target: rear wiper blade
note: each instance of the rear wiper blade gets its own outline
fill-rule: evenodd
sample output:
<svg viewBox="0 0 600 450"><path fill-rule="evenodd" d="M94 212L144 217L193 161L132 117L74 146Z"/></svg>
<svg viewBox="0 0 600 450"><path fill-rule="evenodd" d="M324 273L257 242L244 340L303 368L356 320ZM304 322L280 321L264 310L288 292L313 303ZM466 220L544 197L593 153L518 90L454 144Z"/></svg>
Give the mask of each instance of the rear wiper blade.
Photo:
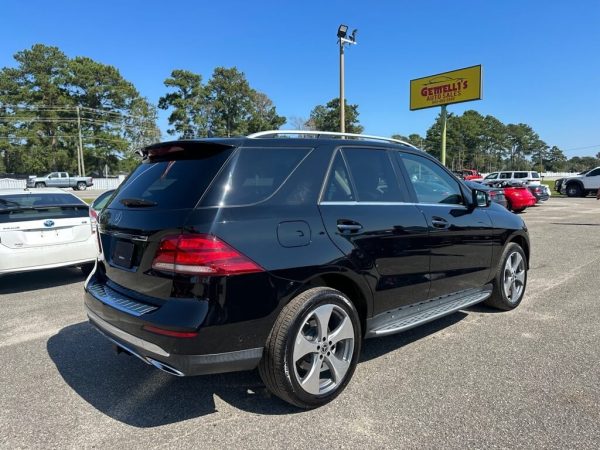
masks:
<svg viewBox="0 0 600 450"><path fill-rule="evenodd" d="M121 199L120 201L124 206L129 207L149 207L158 205L158 203L154 201L152 201L141 199L137 199L134 198L130 199Z"/></svg>

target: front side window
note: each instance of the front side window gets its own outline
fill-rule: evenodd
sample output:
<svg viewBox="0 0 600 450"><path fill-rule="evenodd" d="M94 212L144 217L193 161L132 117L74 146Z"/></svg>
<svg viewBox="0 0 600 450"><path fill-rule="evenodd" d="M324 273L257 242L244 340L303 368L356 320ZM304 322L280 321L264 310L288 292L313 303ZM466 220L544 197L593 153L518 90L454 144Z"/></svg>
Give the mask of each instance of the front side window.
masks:
<svg viewBox="0 0 600 450"><path fill-rule="evenodd" d="M399 202L402 200L398 183L394 170L386 150L358 148L345 148L343 153L348 165L354 184L359 202Z"/></svg>
<svg viewBox="0 0 600 450"><path fill-rule="evenodd" d="M500 179L511 179L512 172L503 172L501 173L500 174Z"/></svg>
<svg viewBox="0 0 600 450"><path fill-rule="evenodd" d="M599 176L600 174L600 168L590 171L587 175L588 176Z"/></svg>
<svg viewBox="0 0 600 450"><path fill-rule="evenodd" d="M464 204L464 200L458 182L441 167L434 162L426 158L420 156L409 154L398 154L399 161L404 167L408 175L410 181L415 191L417 198L420 203L438 204Z"/></svg>

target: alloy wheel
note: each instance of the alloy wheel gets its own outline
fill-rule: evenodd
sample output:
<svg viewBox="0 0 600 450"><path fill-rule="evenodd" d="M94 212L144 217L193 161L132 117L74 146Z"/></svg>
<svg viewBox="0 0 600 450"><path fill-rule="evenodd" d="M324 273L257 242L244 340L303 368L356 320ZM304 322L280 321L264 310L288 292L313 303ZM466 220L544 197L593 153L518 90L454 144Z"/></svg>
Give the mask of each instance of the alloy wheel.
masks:
<svg viewBox="0 0 600 450"><path fill-rule="evenodd" d="M512 303L518 302L523 292L525 283L525 264L522 255L518 252L512 252L506 260L503 273L503 287L506 298Z"/></svg>
<svg viewBox="0 0 600 450"><path fill-rule="evenodd" d="M296 378L303 390L312 395L323 395L332 391L343 382L350 367L354 350L355 331L351 319L344 309L336 305L326 304L317 307L310 311L305 317L295 339L293 349L293 367Z"/></svg>

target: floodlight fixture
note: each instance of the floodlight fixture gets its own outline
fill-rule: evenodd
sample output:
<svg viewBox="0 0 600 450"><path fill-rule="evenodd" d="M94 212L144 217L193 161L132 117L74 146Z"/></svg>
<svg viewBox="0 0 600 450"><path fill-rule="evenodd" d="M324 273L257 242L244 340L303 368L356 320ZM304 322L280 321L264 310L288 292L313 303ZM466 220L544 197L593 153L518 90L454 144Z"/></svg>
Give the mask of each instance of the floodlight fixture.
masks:
<svg viewBox="0 0 600 450"><path fill-rule="evenodd" d="M348 28L348 26L346 25L341 24L338 29L337 34L338 38L345 38L347 34Z"/></svg>

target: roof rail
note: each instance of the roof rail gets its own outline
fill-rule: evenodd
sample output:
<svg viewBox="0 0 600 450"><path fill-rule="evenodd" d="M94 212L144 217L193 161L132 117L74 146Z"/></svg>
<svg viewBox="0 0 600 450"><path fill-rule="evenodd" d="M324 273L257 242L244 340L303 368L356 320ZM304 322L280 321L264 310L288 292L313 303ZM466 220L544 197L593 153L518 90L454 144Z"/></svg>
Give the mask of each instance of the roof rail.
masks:
<svg viewBox="0 0 600 450"><path fill-rule="evenodd" d="M401 144L420 150L415 146L405 141L386 137L361 134L347 133L322 131L308 130L271 130L267 131L263 131L251 134L246 137L252 138L275 137L279 135L297 135L299 136L304 135L322 137L320 136L343 137L348 137L356 139L382 141Z"/></svg>

